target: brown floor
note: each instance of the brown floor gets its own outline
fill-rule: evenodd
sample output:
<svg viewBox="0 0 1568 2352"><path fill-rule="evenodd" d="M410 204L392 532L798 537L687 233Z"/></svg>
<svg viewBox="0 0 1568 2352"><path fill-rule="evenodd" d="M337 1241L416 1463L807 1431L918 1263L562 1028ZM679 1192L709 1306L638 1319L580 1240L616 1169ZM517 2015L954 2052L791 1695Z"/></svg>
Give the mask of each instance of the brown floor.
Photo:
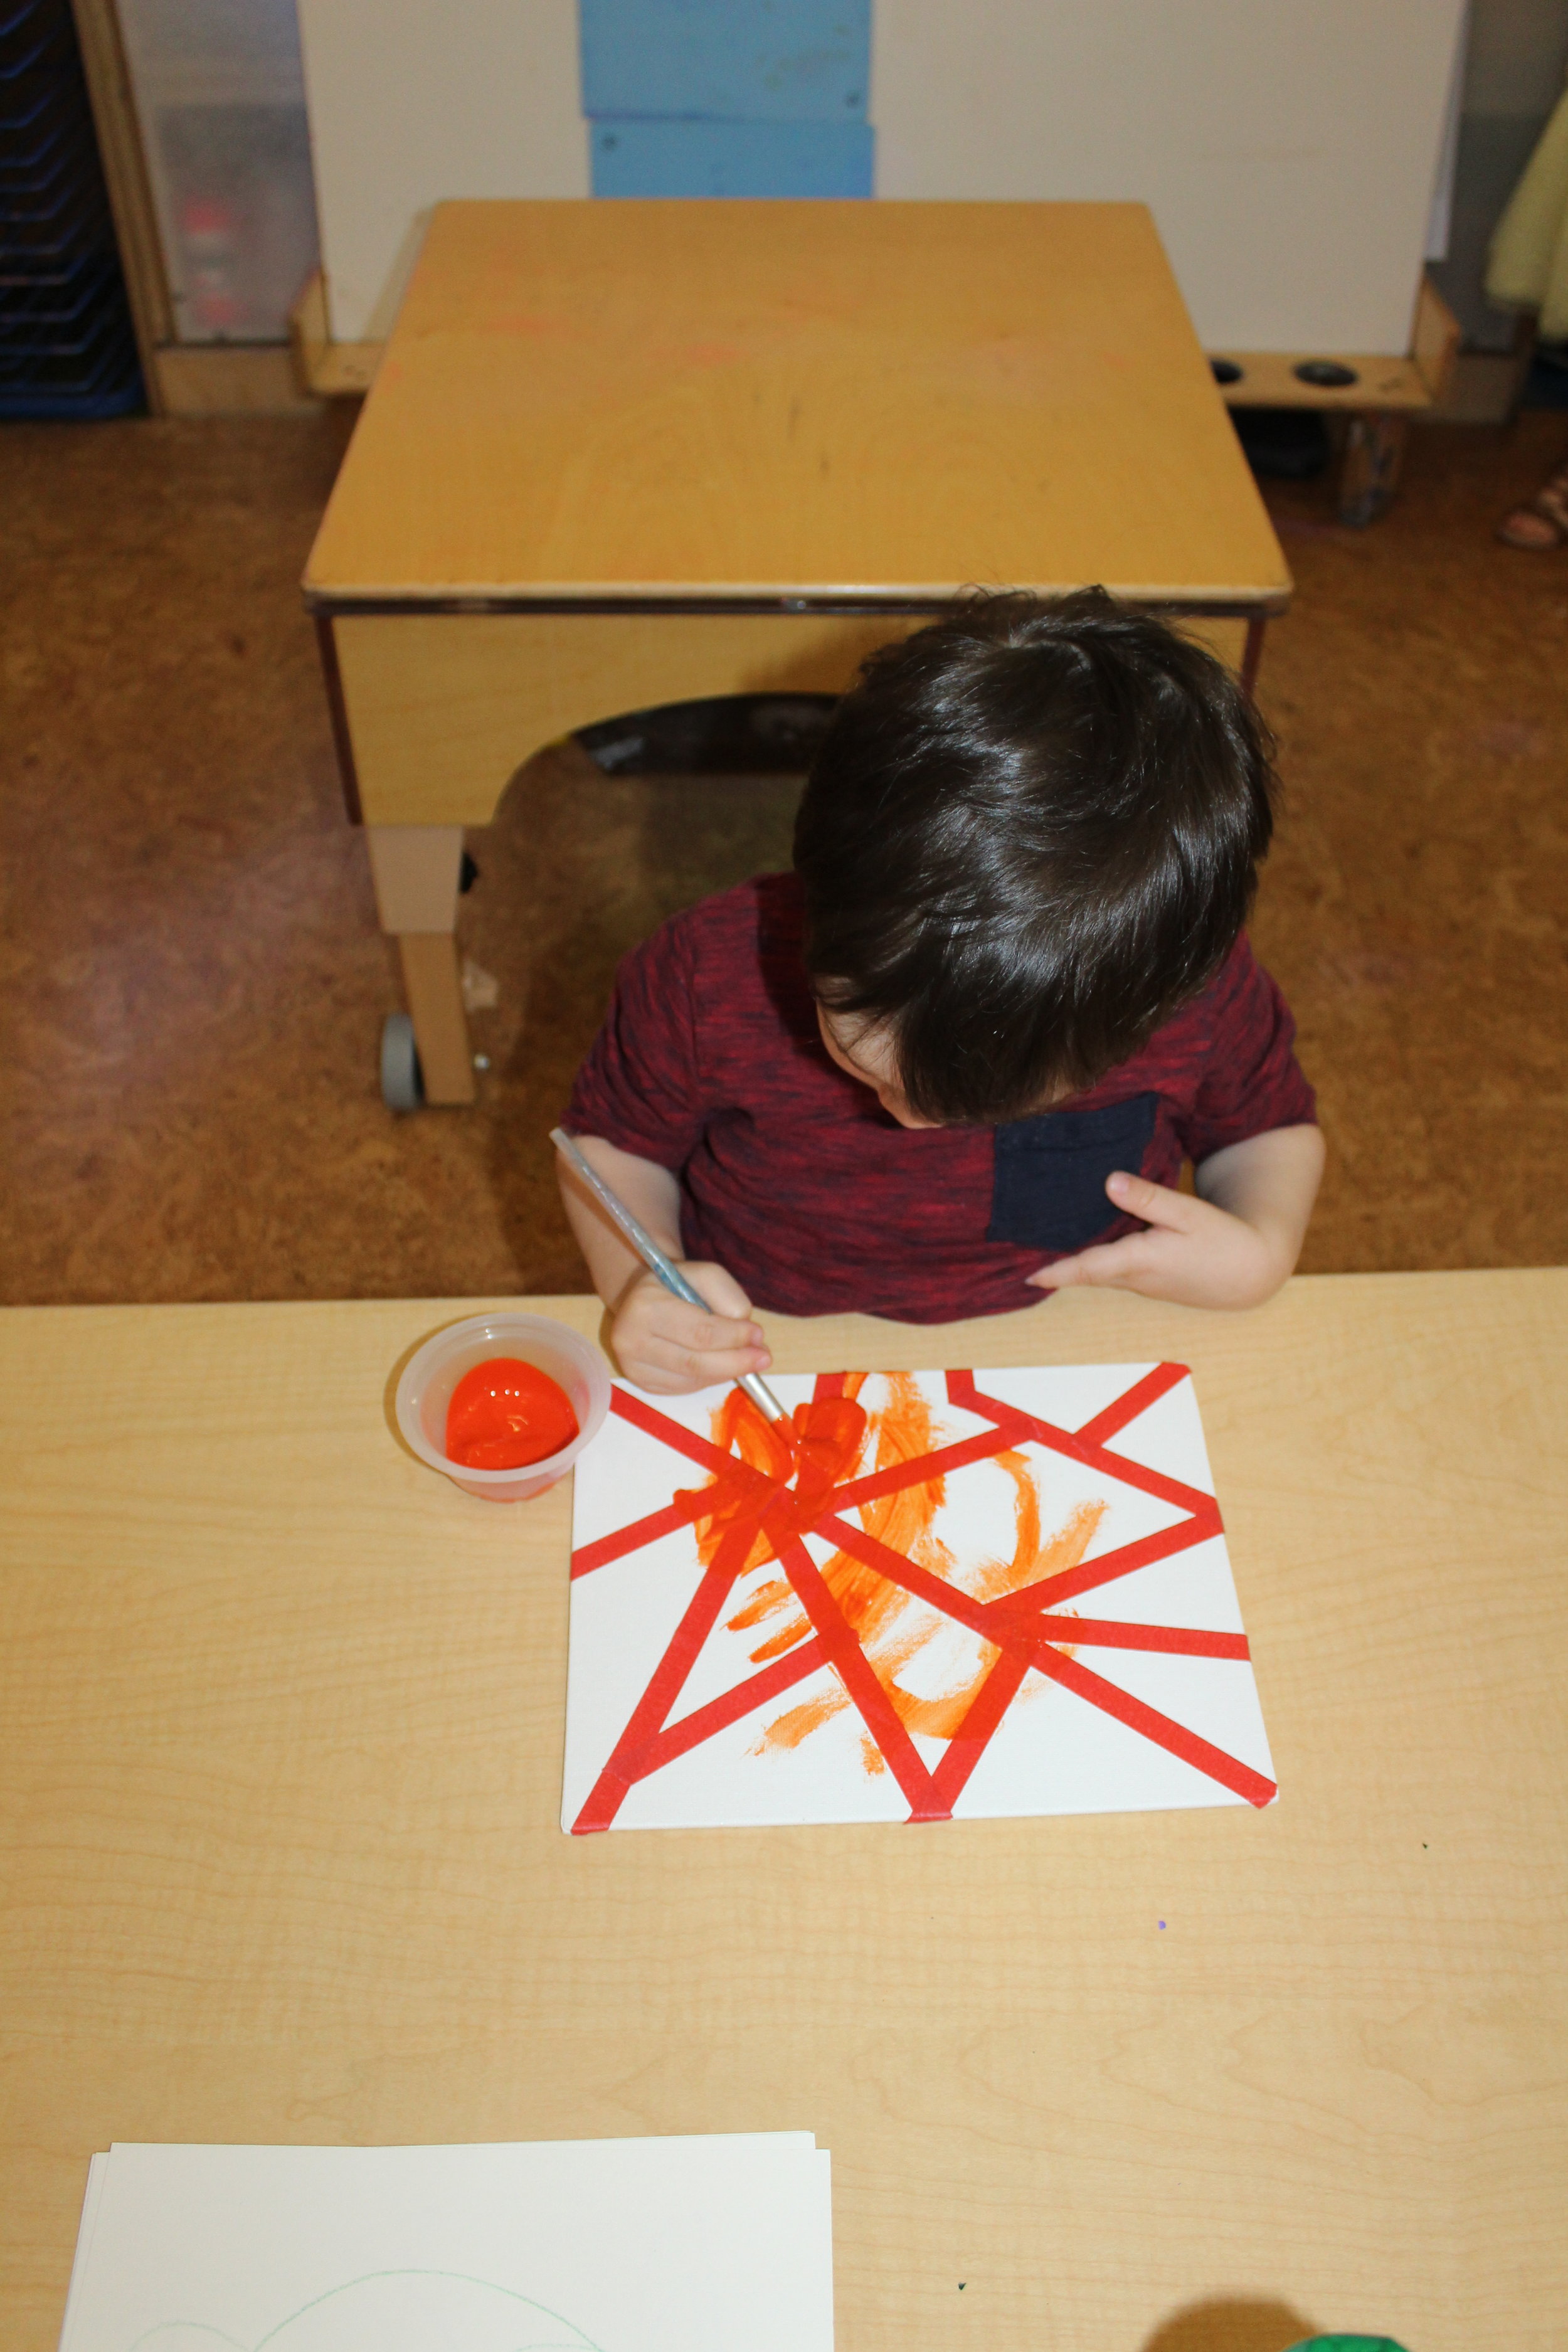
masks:
<svg viewBox="0 0 1568 2352"><path fill-rule="evenodd" d="M616 956L670 908L757 867L787 861L791 785L607 782L578 753L547 754L517 779L499 824L473 842L483 878L463 908L464 949L501 982L500 1006L473 1022L492 1066L477 1111L389 1116L376 1088L377 1033L398 990L374 915L361 839L344 824L299 574L339 453L341 424L323 418L10 427L0 433L0 515L5 517L5 944L3 1288L8 1301L150 1300L535 1291L584 1286L556 1201L545 1133L596 1020ZM1521 557L1491 542L1491 521L1562 457L1568 418L1541 414L1509 433L1448 427L1418 434L1399 506L1367 533L1340 530L1320 485L1272 496L1300 595L1268 641L1261 698L1280 736L1290 804L1258 909L1255 938L1293 1002L1331 1146L1329 1179L1304 1262L1313 1269L1532 1264L1568 1258L1568 1199L1558 1178L1564 1129L1568 556Z"/></svg>

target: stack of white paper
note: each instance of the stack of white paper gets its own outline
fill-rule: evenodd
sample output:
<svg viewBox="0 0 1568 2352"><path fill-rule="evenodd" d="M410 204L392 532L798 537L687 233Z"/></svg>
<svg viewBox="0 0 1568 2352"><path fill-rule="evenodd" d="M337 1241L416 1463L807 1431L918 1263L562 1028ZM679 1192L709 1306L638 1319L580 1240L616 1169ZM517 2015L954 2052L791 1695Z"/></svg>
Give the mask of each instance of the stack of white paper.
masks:
<svg viewBox="0 0 1568 2352"><path fill-rule="evenodd" d="M118 2144L91 2161L60 2352L832 2352L830 2158L805 2131L769 2134L416 2147L300 2147Z"/></svg>

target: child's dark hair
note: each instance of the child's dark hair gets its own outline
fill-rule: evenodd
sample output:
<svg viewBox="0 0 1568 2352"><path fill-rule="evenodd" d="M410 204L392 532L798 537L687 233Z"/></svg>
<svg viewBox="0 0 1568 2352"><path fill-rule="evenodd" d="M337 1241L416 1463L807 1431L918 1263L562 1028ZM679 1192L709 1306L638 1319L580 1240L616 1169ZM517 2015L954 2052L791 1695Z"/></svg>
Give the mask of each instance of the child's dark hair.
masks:
<svg viewBox="0 0 1568 2352"><path fill-rule="evenodd" d="M1272 740L1240 685L1216 659L1157 620L1121 607L1101 589L1087 589L1053 603L1021 594L972 597L938 623L874 655L833 715L810 773L795 826L795 862L805 888L805 968L821 1005L886 1029L905 1097L919 1116L943 1123L994 1123L1028 1115L1052 1096L1086 1087L1127 1058L1215 972L1245 922L1272 828Z"/></svg>

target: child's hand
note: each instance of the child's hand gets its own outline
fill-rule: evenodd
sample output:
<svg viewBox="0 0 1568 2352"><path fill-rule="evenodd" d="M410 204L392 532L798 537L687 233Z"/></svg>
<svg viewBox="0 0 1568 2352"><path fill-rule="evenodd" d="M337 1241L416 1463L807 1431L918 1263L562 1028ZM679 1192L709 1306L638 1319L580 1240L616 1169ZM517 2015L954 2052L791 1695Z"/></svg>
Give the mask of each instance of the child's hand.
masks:
<svg viewBox="0 0 1568 2352"><path fill-rule="evenodd" d="M639 1272L616 1301L611 1335L615 1354L623 1374L654 1393L679 1394L737 1379L742 1374L766 1370L772 1361L760 1327L752 1319L749 1301L727 1270L714 1264L682 1262L680 1270L715 1310L710 1315L671 1295L650 1271Z"/></svg>
<svg viewBox="0 0 1568 2352"><path fill-rule="evenodd" d="M1301 1235L1289 1223L1265 1217L1256 1223L1209 1201L1154 1184L1139 1176L1119 1172L1108 1178L1105 1191L1119 1210L1145 1221L1149 1229L1058 1260L1026 1278L1042 1290L1078 1286L1121 1287L1154 1299L1213 1308L1244 1308L1262 1303L1280 1287L1293 1268Z"/></svg>

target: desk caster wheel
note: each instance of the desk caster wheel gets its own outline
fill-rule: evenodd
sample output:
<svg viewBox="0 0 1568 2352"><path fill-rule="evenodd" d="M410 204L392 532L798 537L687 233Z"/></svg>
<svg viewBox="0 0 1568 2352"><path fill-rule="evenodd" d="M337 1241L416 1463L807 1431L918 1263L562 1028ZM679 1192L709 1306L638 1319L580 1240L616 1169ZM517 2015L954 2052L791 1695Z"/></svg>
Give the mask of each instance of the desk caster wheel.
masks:
<svg viewBox="0 0 1568 2352"><path fill-rule="evenodd" d="M411 1019L405 1013L387 1015L382 1033L380 1065L381 1089L384 1104L394 1112L409 1113L423 1107L425 1100L424 1084Z"/></svg>

